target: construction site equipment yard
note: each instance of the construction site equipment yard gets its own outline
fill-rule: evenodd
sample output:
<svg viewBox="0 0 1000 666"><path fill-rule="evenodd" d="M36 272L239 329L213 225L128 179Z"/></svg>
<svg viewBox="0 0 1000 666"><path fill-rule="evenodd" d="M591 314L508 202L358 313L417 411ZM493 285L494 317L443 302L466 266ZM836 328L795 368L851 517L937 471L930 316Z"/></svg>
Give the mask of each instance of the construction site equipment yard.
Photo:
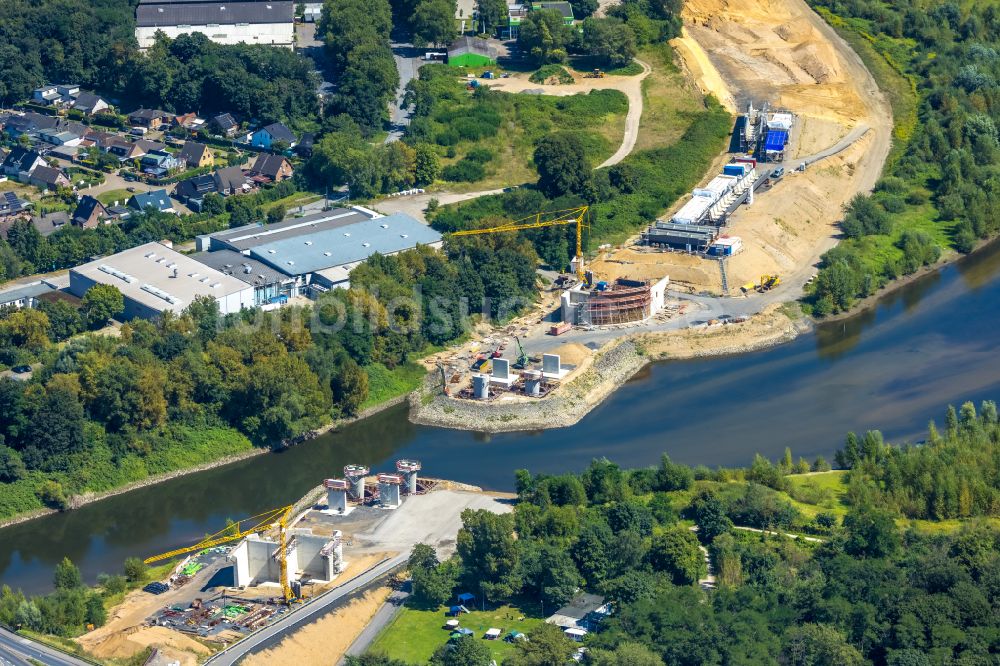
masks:
<svg viewBox="0 0 1000 666"><path fill-rule="evenodd" d="M473 487L447 482L434 482L430 491L404 497L396 509L385 509L370 505L353 506L346 515L331 515L326 508L322 485L305 496L306 509L295 515L294 528L312 530L315 535L331 535L337 529L343 534L345 567L331 583L304 585L302 595L307 603L288 606L281 603L281 588L273 583L239 589L233 587L232 565L227 556L229 548L214 548L184 562L183 568L194 574L159 596L141 590L130 593L123 602L112 609L106 625L77 639L90 654L103 659L126 659L154 644L163 654L184 664L195 664L219 648L230 645L254 631L286 620L290 622L324 600L323 593L349 584L379 565L400 565L417 542L434 545L444 557L452 552L464 509L485 509L500 513L510 511L509 495L484 493ZM269 640L252 651L268 649L267 663L308 663L317 659L336 660L328 648L310 653L306 662L283 656L286 649L301 656L293 641L282 643L286 633L279 628ZM338 622L343 651L354 637ZM353 622L355 635L365 626L366 619ZM378 590L360 598L371 600Z"/></svg>

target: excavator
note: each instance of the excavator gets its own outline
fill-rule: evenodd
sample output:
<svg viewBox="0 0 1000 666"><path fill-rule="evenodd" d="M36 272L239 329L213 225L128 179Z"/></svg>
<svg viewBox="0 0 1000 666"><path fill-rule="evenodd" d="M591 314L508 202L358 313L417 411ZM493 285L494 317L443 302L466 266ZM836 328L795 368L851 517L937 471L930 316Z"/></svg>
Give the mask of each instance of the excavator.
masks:
<svg viewBox="0 0 1000 666"><path fill-rule="evenodd" d="M513 366L514 369L525 369L529 360L518 336L513 336L518 348L518 356L516 361Z"/></svg>
<svg viewBox="0 0 1000 666"><path fill-rule="evenodd" d="M756 290L762 293L772 289L780 284L780 276L775 274L773 275L765 275L767 274L761 276L759 285Z"/></svg>

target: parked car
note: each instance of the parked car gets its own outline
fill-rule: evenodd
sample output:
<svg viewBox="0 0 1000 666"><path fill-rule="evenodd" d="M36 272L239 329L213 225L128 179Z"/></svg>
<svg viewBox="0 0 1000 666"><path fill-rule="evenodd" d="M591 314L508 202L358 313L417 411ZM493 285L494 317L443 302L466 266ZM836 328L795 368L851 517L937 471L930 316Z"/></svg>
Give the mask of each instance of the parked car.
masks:
<svg viewBox="0 0 1000 666"><path fill-rule="evenodd" d="M143 588L143 591L158 595L163 593L169 590L169 586L167 584L160 582L154 582L150 583Z"/></svg>
<svg viewBox="0 0 1000 666"><path fill-rule="evenodd" d="M26 374L31 372L31 367L28 365L19 365L12 368L12 371L17 374Z"/></svg>
<svg viewBox="0 0 1000 666"><path fill-rule="evenodd" d="M776 179L780 179L784 175L785 171L784 167L779 167L774 169L771 174L771 178Z"/></svg>

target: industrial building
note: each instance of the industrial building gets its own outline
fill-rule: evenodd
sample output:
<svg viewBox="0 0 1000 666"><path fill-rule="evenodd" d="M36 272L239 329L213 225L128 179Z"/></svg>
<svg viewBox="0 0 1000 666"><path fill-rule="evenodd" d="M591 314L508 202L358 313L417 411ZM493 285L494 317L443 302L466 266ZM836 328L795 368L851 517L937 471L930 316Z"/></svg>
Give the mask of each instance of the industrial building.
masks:
<svg viewBox="0 0 1000 666"><path fill-rule="evenodd" d="M339 530L334 532L332 537L314 535L310 529L288 529L285 555L290 581L307 582L313 581L326 583L334 579L344 570L342 534ZM276 583L280 581L279 543L257 534L251 534L234 548L229 557L234 563L235 585L243 587L267 583Z"/></svg>
<svg viewBox="0 0 1000 666"><path fill-rule="evenodd" d="M125 321L137 318L153 318L168 310L178 314L198 296L210 296L218 302L221 314L229 314L254 306L254 287L235 277L223 273L157 242L151 242L71 269L69 292L80 298L95 284L106 284L116 287L124 296L125 309L121 317Z"/></svg>
<svg viewBox="0 0 1000 666"><path fill-rule="evenodd" d="M442 242L441 234L403 212L385 217L361 206L348 209L340 208L268 225L251 225L198 237L197 249L203 252L226 250L248 257L286 276L287 280L281 281L280 294L291 296L349 286L349 272L373 254L393 255L420 245L440 247Z"/></svg>
<svg viewBox="0 0 1000 666"><path fill-rule="evenodd" d="M213 252L202 252L189 255L195 260L226 275L234 277L253 287L253 302L255 306L262 307L279 304L287 301L287 296L294 288L294 278L250 257L231 250L220 250Z"/></svg>
<svg viewBox="0 0 1000 666"><path fill-rule="evenodd" d="M237 0L232 2L221 0L140 0L136 12L136 25L135 36L141 49L147 49L154 45L156 32L161 31L173 40L180 35L200 32L214 42L221 44L259 44L292 48L295 44L293 3L289 0Z"/></svg>
<svg viewBox="0 0 1000 666"><path fill-rule="evenodd" d="M563 292L561 299L561 311L562 321L578 325L593 325L598 326L624 324L644 321L658 313L664 307L666 290L670 278L665 277L658 281L618 279L612 283L598 282L593 288L581 283Z"/></svg>

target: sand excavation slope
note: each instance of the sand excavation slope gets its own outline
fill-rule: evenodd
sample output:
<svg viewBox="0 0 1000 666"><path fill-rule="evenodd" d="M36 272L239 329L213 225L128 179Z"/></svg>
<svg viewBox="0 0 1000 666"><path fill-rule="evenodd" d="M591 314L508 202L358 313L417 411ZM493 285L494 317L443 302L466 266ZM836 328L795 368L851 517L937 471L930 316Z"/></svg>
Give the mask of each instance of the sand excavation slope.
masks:
<svg viewBox="0 0 1000 666"><path fill-rule="evenodd" d="M787 156L788 175L770 190L761 190L753 206L740 208L730 219L722 233L741 236L745 250L727 263L730 287L759 279L762 274L778 273L786 281L808 277L822 253L835 244L842 204L857 192L869 190L879 177L890 146L892 124L891 109L858 56L801 0L686 0L684 7L685 34L676 50L702 88L721 97L730 96L741 111L750 101L759 108L764 102L795 113L796 124ZM720 292L717 263L673 255L662 259L671 281L690 288ZM823 153L847 138L855 141L844 151L813 163L803 174L791 171L799 160Z"/></svg>

